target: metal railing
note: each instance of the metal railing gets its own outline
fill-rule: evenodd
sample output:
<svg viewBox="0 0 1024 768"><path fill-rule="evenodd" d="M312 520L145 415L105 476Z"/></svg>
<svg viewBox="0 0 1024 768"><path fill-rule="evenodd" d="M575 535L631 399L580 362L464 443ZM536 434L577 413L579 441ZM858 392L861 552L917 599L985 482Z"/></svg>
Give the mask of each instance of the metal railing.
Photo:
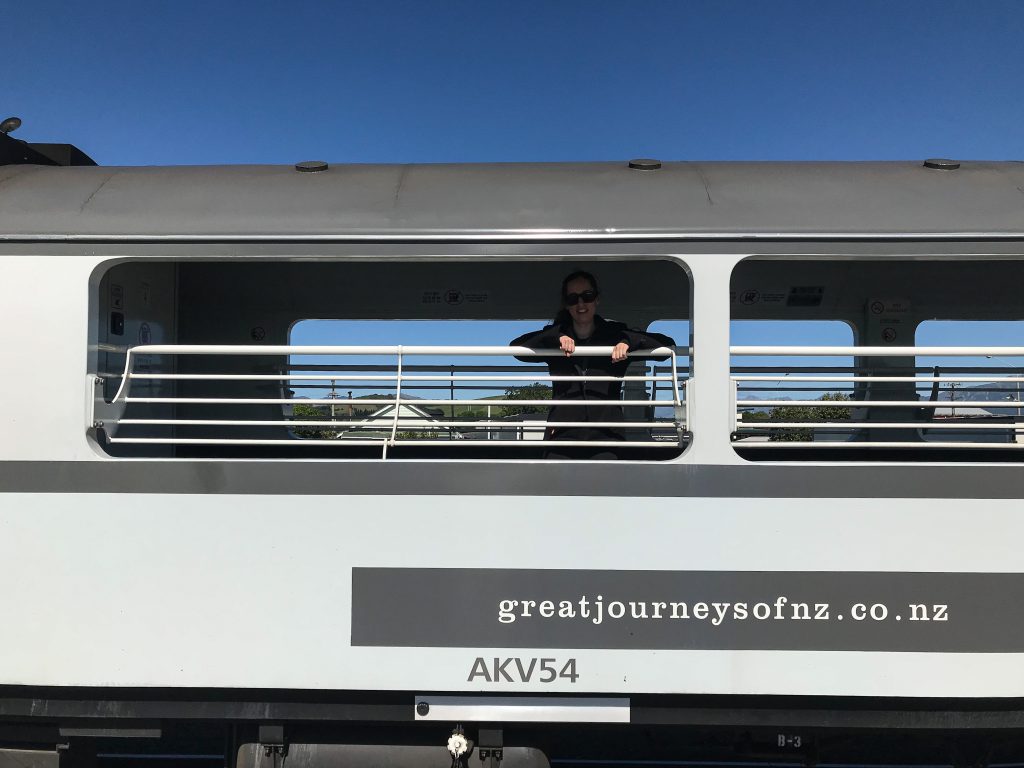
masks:
<svg viewBox="0 0 1024 768"><path fill-rule="evenodd" d="M730 426L737 448L807 448L811 443L815 449L874 448L927 449L943 448L1024 449L1024 402L1021 398L1023 371L1014 365L994 366L989 363L993 358L1021 358L1024 364L1024 347L854 347L734 346L729 349L734 358L770 358L772 365L732 365L734 421ZM790 361L825 357L854 359L854 365L795 364ZM958 359L962 363L920 367L917 363L927 358Z"/></svg>
<svg viewBox="0 0 1024 768"><path fill-rule="evenodd" d="M558 447L629 448L682 445L687 431L686 373L671 347L629 353L632 366L624 377L587 373L587 365L580 364L580 375L552 376L544 365L462 363L468 358L543 358L565 354L560 351L498 346L265 346L236 345L145 345L128 349L116 393L108 403L96 390L90 422L114 445L213 446L378 446L386 459L389 449L402 445L460 447L480 446L480 439L495 448L537 447L549 427L608 430L608 439L559 439ZM620 399L550 399L551 385L557 382L605 382L620 381L625 395ZM554 406L581 410L579 420L547 423L544 412ZM612 347L578 347L571 357L584 359L611 355ZM589 406L612 406L611 417L597 422L586 417ZM184 356L207 358L199 364L181 365ZM667 364L657 366L651 358L667 359Z"/></svg>

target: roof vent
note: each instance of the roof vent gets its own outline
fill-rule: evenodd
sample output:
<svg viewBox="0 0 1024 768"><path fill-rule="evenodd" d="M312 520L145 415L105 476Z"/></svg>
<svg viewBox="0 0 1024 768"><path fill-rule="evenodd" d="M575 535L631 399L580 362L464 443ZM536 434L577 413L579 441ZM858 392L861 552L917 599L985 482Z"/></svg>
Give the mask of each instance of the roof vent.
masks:
<svg viewBox="0 0 1024 768"><path fill-rule="evenodd" d="M930 169L947 170L954 170L960 168L960 162L948 159L936 158L924 160L923 166Z"/></svg>
<svg viewBox="0 0 1024 768"><path fill-rule="evenodd" d="M629 160L628 167L632 169L647 171L660 169L662 165L661 161L655 159L643 158Z"/></svg>
<svg viewBox="0 0 1024 768"><path fill-rule="evenodd" d="M327 162L321 161L304 161L295 164L295 169L300 172L312 173L324 171L328 170L329 166Z"/></svg>

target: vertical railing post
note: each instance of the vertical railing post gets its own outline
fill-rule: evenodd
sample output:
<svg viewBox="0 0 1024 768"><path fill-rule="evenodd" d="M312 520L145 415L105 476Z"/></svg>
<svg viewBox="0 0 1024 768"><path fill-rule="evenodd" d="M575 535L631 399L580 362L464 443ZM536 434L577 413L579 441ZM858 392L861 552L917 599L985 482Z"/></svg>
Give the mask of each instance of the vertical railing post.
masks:
<svg viewBox="0 0 1024 768"><path fill-rule="evenodd" d="M677 442L681 447L683 442L683 432L689 430L688 398L685 400L680 398L677 359L674 349L670 356L670 370L673 408L673 412L676 423ZM653 366L655 375L655 384L657 384L657 364ZM657 400L656 395L651 398Z"/></svg>
<svg viewBox="0 0 1024 768"><path fill-rule="evenodd" d="M126 349L126 360L121 383L111 403L117 402L121 398L122 394L126 397L128 396L128 389L131 376L132 358L133 348Z"/></svg>
<svg viewBox="0 0 1024 768"><path fill-rule="evenodd" d="M673 399L674 405L679 406L681 403L678 388L679 387L678 376L677 357L675 351L673 350L670 355Z"/></svg>
<svg viewBox="0 0 1024 768"><path fill-rule="evenodd" d="M657 401L658 387L658 370L657 362L652 360L645 361L644 373L646 374L648 369L646 365L650 364L650 369L652 376L650 399L653 403ZM656 420L656 406L651 408L652 420ZM673 374L673 385L675 385L675 377Z"/></svg>
<svg viewBox="0 0 1024 768"><path fill-rule="evenodd" d="M690 433L690 407L691 409L690 395L689 380L682 382L683 389L684 387L685 396L682 401L682 405L683 409L685 430Z"/></svg>
<svg viewBox="0 0 1024 768"><path fill-rule="evenodd" d="M455 422L455 407L454 403L455 397L455 365L450 363L450 401L452 401L452 405L450 407L450 417L451 421ZM454 439L454 428L450 426L448 430L449 440Z"/></svg>
<svg viewBox="0 0 1024 768"><path fill-rule="evenodd" d="M386 460L388 444L395 446L401 403L402 374L403 360L403 347L398 344L397 351L397 359L396 382L395 405L394 415L392 425L390 439L385 441L383 447L382 458Z"/></svg>
<svg viewBox="0 0 1024 768"><path fill-rule="evenodd" d="M732 421L732 427L731 432L735 433L739 429L742 422L741 414L738 411L738 406L740 381L734 377L730 377L731 384L730 389Z"/></svg>
<svg viewBox="0 0 1024 768"><path fill-rule="evenodd" d="M1014 431L1014 442L1017 442L1017 439L1020 434L1021 414L1021 377L1024 377L1024 374L1018 373L1017 376L1017 418L1014 423L1018 426Z"/></svg>

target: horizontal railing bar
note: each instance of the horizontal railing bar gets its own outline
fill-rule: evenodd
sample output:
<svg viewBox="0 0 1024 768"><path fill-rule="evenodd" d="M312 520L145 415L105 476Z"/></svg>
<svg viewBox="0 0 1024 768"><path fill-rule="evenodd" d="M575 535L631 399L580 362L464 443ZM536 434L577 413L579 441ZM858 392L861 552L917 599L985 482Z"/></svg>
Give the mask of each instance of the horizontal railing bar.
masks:
<svg viewBox="0 0 1024 768"><path fill-rule="evenodd" d="M234 426L265 427L336 427L369 426L365 420L338 420L334 421L304 420L236 420L214 419L205 420L201 419L138 419L131 418L117 420L118 425L192 426ZM380 425L379 429L390 428L390 420L386 426Z"/></svg>
<svg viewBox="0 0 1024 768"><path fill-rule="evenodd" d="M784 388L757 386L737 387L737 392L742 396L750 397L751 393L771 393L780 396L791 396L799 394L812 393L843 394L852 398L860 392L856 388L803 386ZM969 394L973 397L987 393L996 393L1007 396L1012 395L1014 391L999 387L970 387ZM447 391L448 387L415 387L415 389L439 389ZM914 391L921 393L927 393L929 389L922 387L917 387ZM856 401L863 402L875 402L858 396ZM472 388L472 391L477 391L488 387L481 386ZM947 395L951 390L943 387L942 392ZM941 402L951 402L948 398L944 398ZM987 402L996 403L1004 401L992 400ZM499 391L502 387L490 387ZM962 395L965 390L960 390ZM958 400L952 402L963 402Z"/></svg>
<svg viewBox="0 0 1024 768"><path fill-rule="evenodd" d="M474 439L439 440L431 439L397 439L395 444L412 445L431 445L440 446L452 444L467 447L474 444L499 445L513 447L534 447L541 446L548 450L555 450L560 446L593 447L643 447L680 445L679 439L673 435L673 439L653 439L642 441L623 441L607 440L601 441L571 440L527 440L523 439L511 440L494 439L490 440Z"/></svg>
<svg viewBox="0 0 1024 768"><path fill-rule="evenodd" d="M398 369L394 363L380 364L359 364L344 362L339 362L335 364L317 364L297 363L286 366L280 366L280 370L303 371L393 371ZM524 363L517 365L471 365L460 362L459 369L465 371L492 371L496 372L505 371L536 371L541 372L549 370L545 364L532 364ZM447 372L451 370L452 364L411 364L402 366L404 371L424 372L429 371Z"/></svg>
<svg viewBox="0 0 1024 768"><path fill-rule="evenodd" d="M909 407L932 408L958 408L969 407L1009 409L1024 406L1024 401L1009 400L1005 401L973 401L967 400L943 401L917 400L905 401L868 400L737 400L736 405L744 407L778 407L782 406L817 407L842 407L847 408L870 407Z"/></svg>
<svg viewBox="0 0 1024 768"><path fill-rule="evenodd" d="M294 439L290 438L274 439L188 438L137 437L107 437L109 443L197 445L273 445L298 446L315 444L357 446L375 446L379 448L385 439L313 439ZM460 440L454 440L450 442L463 442Z"/></svg>
<svg viewBox="0 0 1024 768"><path fill-rule="evenodd" d="M463 428L475 428L479 430L530 429L537 431L542 431L548 428L579 427L610 428L639 428L648 429L657 428L670 429L674 428L674 424L663 422L613 422L609 421L593 422L503 422L469 421L435 422L421 421L415 422L399 420L399 428L406 428L447 430L458 427ZM354 429L378 429L377 425L363 423L354 425Z"/></svg>
<svg viewBox="0 0 1024 768"><path fill-rule="evenodd" d="M399 418L399 425L411 427L428 427L443 430L455 427L477 427L490 429L533 428L540 430L549 427L602 427L625 428L673 428L675 423L662 421L620 422L605 422L583 421L568 422L520 421L511 422L491 420L472 421L468 420L444 422L419 420L411 421ZM121 419L116 422L121 425L192 426L251 426L328 427L356 427L370 429L390 429L391 421L386 424L369 423L364 420L311 421L281 420L160 419Z"/></svg>
<svg viewBox="0 0 1024 768"><path fill-rule="evenodd" d="M837 346L730 346L730 354L736 356L848 356L871 357L976 357L995 356L1010 357L1015 356L1024 357L1024 347L1015 346L965 347L941 347L929 346L925 347Z"/></svg>
<svg viewBox="0 0 1024 768"><path fill-rule="evenodd" d="M296 365L290 367L292 371L306 372L323 371L335 371L337 375L323 374L324 379L342 379L341 373L350 372L383 371L397 371L395 364L367 365L360 365L340 363L336 365ZM463 372L511 372L520 374L525 371L536 371L538 376L547 376L548 366L523 364L513 366L483 365L479 366L460 364L456 368ZM423 372L434 371L439 372L442 378L447 378L446 373L451 371L451 365L403 365L403 371ZM120 378L124 371L109 371L96 374L105 378ZM655 374L671 374L671 366L660 366L652 369ZM145 376L163 378L164 374L158 372L145 374L137 373L132 374L133 379ZM238 374L242 376L251 375L281 376L294 378L296 374ZM689 368L678 365L677 372L689 374ZM183 376L194 376L199 377L218 374L179 374ZM535 377L523 376L523 380L534 380ZM311 378L322 374L301 377ZM762 370L759 365L753 369ZM987 370L982 367L977 370ZM284 370L286 365L279 368ZM792 370L788 367L783 370ZM496 377L504 379L509 377Z"/></svg>
<svg viewBox="0 0 1024 768"><path fill-rule="evenodd" d="M747 442L740 440L733 445L744 448L811 448L815 450L820 448L841 449L874 448L927 449L944 448L967 449L973 450L980 449L1017 450L1024 449L1024 444L1010 443L978 443L923 441L919 442L889 442L867 441L863 442L853 441L842 442L822 441L789 441L767 442Z"/></svg>
<svg viewBox="0 0 1024 768"><path fill-rule="evenodd" d="M406 396L409 391L438 391L449 392L453 389L461 394L468 392L499 392L503 393L511 387L507 385L499 385L482 383L472 384L464 384L454 387L450 384L444 383L406 383L403 376L403 392ZM355 392L370 392L376 396L390 395L395 388L394 386L384 386L369 384L349 383L338 388ZM302 384L294 383L286 386L291 392L304 391L312 391L321 392L330 388L320 384ZM348 397L339 397L335 398L339 403L343 401L348 402ZM810 391L821 391L819 388ZM357 398L351 398L356 403ZM358 399L363 398L361 393Z"/></svg>
<svg viewBox="0 0 1024 768"><path fill-rule="evenodd" d="M132 373L130 377L134 380L144 380L148 379L163 380L260 381L297 381L301 380L318 381L395 381L398 377L394 375L357 375L339 376L324 374L299 375L295 374L190 374Z"/></svg>
<svg viewBox="0 0 1024 768"><path fill-rule="evenodd" d="M182 380L215 381L333 381L337 382L360 381L397 381L397 375L364 375L334 376L325 374L309 375L283 374L169 374L151 373L139 374L133 373L130 377L134 380ZM408 376L403 373L402 381L435 381L439 382L482 381L522 381L533 382L556 381L647 381L672 382L672 376L544 376L466 376L462 375L448 376L441 375L433 376Z"/></svg>
<svg viewBox="0 0 1024 768"><path fill-rule="evenodd" d="M897 422L839 421L837 422L747 422L737 423L737 431L753 431L776 429L803 429L801 428L852 430L893 428L930 430L932 429L987 430L1024 431L1024 423L1007 422L995 424L952 423L932 422Z"/></svg>
<svg viewBox="0 0 1024 768"><path fill-rule="evenodd" d="M392 443L389 438L370 440L348 439L257 439L205 438L133 438L111 437L109 443L199 445L307 446L314 445L331 445L339 447L352 446L379 446L384 443L410 445L472 446L481 447L487 446L543 448L549 450L559 447L585 446L590 447L643 447L679 445L679 441L662 440L638 441L583 441L563 440L551 441L529 440L469 440L463 439L441 440L397 439Z"/></svg>
<svg viewBox="0 0 1024 768"><path fill-rule="evenodd" d="M443 383L408 383L403 380L403 394L409 397L409 393L438 392L450 393L453 389L457 395L486 392L503 394L514 387L502 385L480 383L453 387ZM352 403L363 402L367 396L390 396L395 387L386 387L369 384L350 384L345 387L348 391L361 393L351 399ZM306 392L322 393L327 388L317 384L291 384L286 386L294 401L305 402L302 396L293 393ZM348 397L340 396L332 399L339 404L351 402ZM150 391L160 391L160 387L144 384L139 386ZM668 395L672 392L671 388L663 386L658 388L659 392ZM812 387L804 390L808 392L823 392L823 388ZM774 389L753 390L749 391L776 392ZM259 388L264 390L269 386L265 384ZM414 397L426 397L417 393ZM852 395L853 389L846 392ZM786 390L791 393L797 390ZM476 394L479 399L482 395ZM497 396L496 394L486 396Z"/></svg>
<svg viewBox="0 0 1024 768"><path fill-rule="evenodd" d="M555 450L560 446L591 447L643 447L680 445L678 438L669 440L621 441L552 440L490 440L468 439L450 441L451 445L469 446L475 443L485 443L490 446L495 445L522 447L531 447L542 446L547 450ZM449 441L408 439L395 441L407 445L448 445Z"/></svg>
<svg viewBox="0 0 1024 768"><path fill-rule="evenodd" d="M556 375L526 376L442 376L407 376L403 374L403 381L435 381L439 382L460 381L521 381L542 383L546 381L616 381L631 382L648 381L671 382L672 376L593 376L589 375L567 376Z"/></svg>
<svg viewBox="0 0 1024 768"><path fill-rule="evenodd" d="M548 357L565 355L560 349L531 349L526 347L504 346L357 346L265 345L142 345L131 348L132 355L147 354L213 355L249 355L260 356L283 355L401 355L425 356L434 355ZM582 346L575 349L571 356L594 357L611 355L613 346ZM667 347L659 347L654 349L630 351L627 356L641 358L675 354L674 349Z"/></svg>
<svg viewBox="0 0 1024 768"><path fill-rule="evenodd" d="M360 393L350 399L346 397L329 398L340 406L351 403L357 406L370 397L388 397L391 391L380 391L385 388L366 385L350 385L347 390ZM473 402L486 402L486 397L497 397L505 394L509 387L494 385L481 384L456 388L456 394L461 395L472 392L479 399ZM413 397L427 397L426 392L439 392L450 393L451 387L440 384L414 384L403 387L403 402L418 402ZM287 388L292 394L293 401L298 403L309 402L308 398L298 393L307 392L322 392L323 388L315 385L291 385ZM672 390L662 387L659 392L669 396ZM148 391L159 391L159 388L144 387ZM821 393L821 389L814 388L806 391ZM485 396L480 393L493 393ZM444 400L446 404L452 400ZM322 395L319 399L326 399Z"/></svg>
<svg viewBox="0 0 1024 768"><path fill-rule="evenodd" d="M784 384L788 382L841 382L858 383L862 382L875 383L901 383L920 382L925 383L974 382L984 383L991 382L1020 383L1024 375L1019 376L997 377L976 376L968 377L951 376L929 377L887 376L787 376L781 379L776 376L732 376L731 380L739 382L764 382Z"/></svg>
<svg viewBox="0 0 1024 768"><path fill-rule="evenodd" d="M826 392L832 394L842 394L851 396L858 392L857 388L850 387L828 386L795 386L787 387L761 386L737 386L737 393L777 393L788 396L799 393L818 392Z"/></svg>
<svg viewBox="0 0 1024 768"><path fill-rule="evenodd" d="M366 398L350 401L343 399L309 399L297 400L289 398L209 398L167 397L145 398L128 397L121 400L126 403L169 404L265 405L292 404L317 405L334 405L338 407L346 407L349 402L362 405L395 405L395 399ZM671 407L676 404L671 400L553 400L541 399L533 400L497 399L493 400L435 399L400 400L401 405L416 406L434 406L473 405L477 407L489 405L550 406L554 405L583 407L597 405L632 405L654 407Z"/></svg>
<svg viewBox="0 0 1024 768"><path fill-rule="evenodd" d="M394 364L357 364L340 362L332 365L322 364L296 364L288 366L279 366L280 370L305 371L353 371L357 372L368 371L395 371L398 367ZM541 372L549 370L546 365L524 363L517 365L471 365L460 362L457 367L460 371L482 372L486 371L495 372L505 371L510 372L537 371ZM403 371L426 372L426 371L449 372L453 364L439 364L435 365L417 364L403 365ZM658 371L671 371L671 366L659 366ZM689 371L689 366L677 366L678 371ZM114 374L120 377L121 371Z"/></svg>
<svg viewBox="0 0 1024 768"><path fill-rule="evenodd" d="M856 375L870 376L877 370L868 366L807 366L785 365L772 366L764 365L732 365L730 369L733 375L754 374L768 375L775 374L775 379L787 378L795 374L834 374L847 376ZM932 374L934 367L904 366L886 366L885 371L891 375L899 375ZM964 366L963 370L950 366L943 366L941 371L951 373L983 371L987 370L978 366Z"/></svg>

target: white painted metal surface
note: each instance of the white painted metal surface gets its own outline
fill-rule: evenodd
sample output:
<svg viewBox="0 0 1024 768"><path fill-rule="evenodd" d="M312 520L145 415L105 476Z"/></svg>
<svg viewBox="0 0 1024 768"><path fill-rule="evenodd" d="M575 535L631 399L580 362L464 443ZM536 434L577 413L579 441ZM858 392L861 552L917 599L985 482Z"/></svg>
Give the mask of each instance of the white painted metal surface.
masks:
<svg viewBox="0 0 1024 768"><path fill-rule="evenodd" d="M626 698L518 697L470 696L416 696L414 705L415 719L423 721L468 722L603 723L630 723L630 700ZM421 714L418 710L421 704L427 704L427 714Z"/></svg>
<svg viewBox="0 0 1024 768"><path fill-rule="evenodd" d="M486 495L387 495L294 495L217 493L225 461L196 458L194 474L213 489L199 494L0 491L0 615L18 618L17 631L3 634L0 681L4 685L467 691L508 694L510 686L466 683L476 649L351 647L351 571L356 566L440 568L450 563L456 533L460 563L479 568L564 568L680 570L1021 573L1019 542L1024 535L1019 498L835 498L824 491L814 498L653 497L637 501L628 482L616 496ZM1024 697L1024 662L1018 653L575 650L582 677L577 683L513 684L513 693L677 693L940 697ZM1 346L20 355L0 381L0 461L53 465L57 483L61 464L154 468L168 461L115 460L93 449L82 428L93 400L80 394L83 373L95 374L95 348L89 348L89 284L104 259L103 246L89 245L90 254L6 257L0 263L0 300L17 322L0 323ZM685 454L654 469L671 474L681 486L692 466L742 466L728 435L736 414L729 365L729 273L741 256L687 255L694 282L695 376L687 384L688 425L698 438ZM42 302L24 287L42 284L61 301ZM508 464L521 469L524 488L531 482L530 465L511 456ZM983 353L1013 356L1019 348L990 347ZM46 371L29 382L11 370ZM25 328L47 343L26 344ZM465 534L501 546L473 546ZM838 346L821 354L855 354ZM476 466L454 460L470 476ZM581 465L566 463L567 476Z"/></svg>
<svg viewBox="0 0 1024 768"><path fill-rule="evenodd" d="M627 496L572 499L531 496L331 496L103 494L5 494L0 519L0 612L21 618L17 632L5 633L0 677L6 684L384 690L557 694L670 693L957 697L1019 697L1024 695L1024 659L1013 653L929 653L667 650L412 648L351 647L351 566L432 568L451 565L453 531L471 531L502 546L458 548L460 567L550 569L554 551L560 567L616 570L985 572L1018 573L1024 525L1019 500L647 498L641 503ZM574 656L580 677L575 683L466 682L475 660L480 656ZM470 621L455 605L436 621Z"/></svg>
<svg viewBox="0 0 1024 768"><path fill-rule="evenodd" d="M825 356L894 357L956 357L1017 356L1024 357L1024 347L1014 346L894 346L731 346L730 354L736 356Z"/></svg>

